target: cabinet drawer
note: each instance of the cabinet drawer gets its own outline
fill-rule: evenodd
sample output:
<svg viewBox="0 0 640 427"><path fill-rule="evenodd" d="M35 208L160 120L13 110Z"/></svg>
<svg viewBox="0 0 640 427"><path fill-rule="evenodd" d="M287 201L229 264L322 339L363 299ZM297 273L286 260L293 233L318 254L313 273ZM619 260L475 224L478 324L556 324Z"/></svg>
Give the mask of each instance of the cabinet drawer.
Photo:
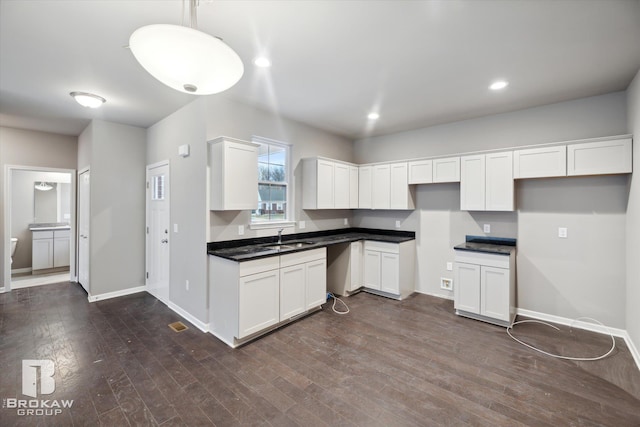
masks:
<svg viewBox="0 0 640 427"><path fill-rule="evenodd" d="M364 241L364 250L371 250L380 252L395 253L399 253L399 244L395 243L384 242L372 241Z"/></svg>
<svg viewBox="0 0 640 427"><path fill-rule="evenodd" d="M69 237L70 235L70 230L54 230L54 238L62 238Z"/></svg>
<svg viewBox="0 0 640 427"><path fill-rule="evenodd" d="M53 238L54 232L51 230L48 230L44 231L33 231L32 234L32 238L33 240L42 239L49 239Z"/></svg>
<svg viewBox="0 0 640 427"><path fill-rule="evenodd" d="M255 274L271 270L279 269L280 265L278 256L269 257L255 260L241 262L239 266L239 276L241 277L253 274Z"/></svg>
<svg viewBox="0 0 640 427"><path fill-rule="evenodd" d="M460 250L456 250L454 260L457 263L462 263L480 265L501 268L510 268L510 256L508 255L488 254L490 253L477 252Z"/></svg>
<svg viewBox="0 0 640 427"><path fill-rule="evenodd" d="M280 257L280 267L282 268L303 263L305 263L321 259L326 258L326 248L319 248L316 249L305 251L282 255Z"/></svg>

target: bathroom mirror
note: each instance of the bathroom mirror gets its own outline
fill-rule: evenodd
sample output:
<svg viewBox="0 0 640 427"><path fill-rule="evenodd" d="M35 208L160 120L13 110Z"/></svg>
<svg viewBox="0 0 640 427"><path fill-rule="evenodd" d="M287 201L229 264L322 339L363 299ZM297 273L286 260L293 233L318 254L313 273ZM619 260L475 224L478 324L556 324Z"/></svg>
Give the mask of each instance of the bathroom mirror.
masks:
<svg viewBox="0 0 640 427"><path fill-rule="evenodd" d="M40 224L45 223L53 223L68 222L70 218L70 184L66 183L44 182L36 181L34 184L34 223ZM49 187L51 189L44 190Z"/></svg>

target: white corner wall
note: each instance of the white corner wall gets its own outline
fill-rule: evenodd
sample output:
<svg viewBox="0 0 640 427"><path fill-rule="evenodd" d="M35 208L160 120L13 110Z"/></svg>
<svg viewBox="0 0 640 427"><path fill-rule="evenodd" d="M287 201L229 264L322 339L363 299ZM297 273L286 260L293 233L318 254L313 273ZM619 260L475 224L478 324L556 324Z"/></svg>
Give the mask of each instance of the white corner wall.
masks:
<svg viewBox="0 0 640 427"><path fill-rule="evenodd" d="M626 329L625 277L626 273L626 213L628 176L602 176L596 177L526 180L516 182L516 212L506 213L460 211L459 184L417 185L417 206L414 212L385 212L355 211L354 225L392 229L396 220L400 220L404 229L415 230L417 234L417 288L420 292L452 298L452 292L440 290L439 277L452 277L452 272L446 270L446 262L453 261L453 246L462 242L466 234L483 235L483 224L491 224L491 236L517 237L518 241L517 275L518 281L517 303L521 309L568 318L584 316L593 317L614 328ZM627 133L626 92L618 92L604 95L415 130L406 132L355 141L356 162L363 163L441 155L623 134ZM556 229L561 226L569 228L569 239L558 239Z"/></svg>
<svg viewBox="0 0 640 427"><path fill-rule="evenodd" d="M626 219L627 234L626 249L626 319L627 331L635 347L636 362L640 368L640 245L640 70L627 90L628 114L628 132L634 134L633 149L633 163L635 171L631 179Z"/></svg>

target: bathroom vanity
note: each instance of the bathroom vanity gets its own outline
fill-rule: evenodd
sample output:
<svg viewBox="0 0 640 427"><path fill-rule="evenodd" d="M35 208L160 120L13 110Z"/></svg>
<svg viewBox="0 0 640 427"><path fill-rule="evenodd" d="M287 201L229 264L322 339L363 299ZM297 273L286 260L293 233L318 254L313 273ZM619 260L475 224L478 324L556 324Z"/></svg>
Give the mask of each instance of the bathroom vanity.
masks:
<svg viewBox="0 0 640 427"><path fill-rule="evenodd" d="M32 231L32 271L64 267L70 266L70 229L69 225L42 225L32 224L29 229Z"/></svg>

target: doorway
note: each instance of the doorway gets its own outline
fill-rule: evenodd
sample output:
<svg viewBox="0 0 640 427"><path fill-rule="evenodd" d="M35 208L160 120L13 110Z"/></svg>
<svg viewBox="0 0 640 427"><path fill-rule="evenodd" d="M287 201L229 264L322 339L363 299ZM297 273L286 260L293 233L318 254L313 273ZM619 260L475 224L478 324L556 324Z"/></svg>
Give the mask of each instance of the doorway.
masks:
<svg viewBox="0 0 640 427"><path fill-rule="evenodd" d="M5 291L20 288L75 280L75 257L76 185L75 170L29 166L7 165L5 169L6 190L5 195L5 224L4 233L6 237L4 267L4 275Z"/></svg>
<svg viewBox="0 0 640 427"><path fill-rule="evenodd" d="M170 172L168 160L147 166L146 217L146 290L158 299L167 305L169 304L170 260L170 244L169 240L170 218Z"/></svg>

